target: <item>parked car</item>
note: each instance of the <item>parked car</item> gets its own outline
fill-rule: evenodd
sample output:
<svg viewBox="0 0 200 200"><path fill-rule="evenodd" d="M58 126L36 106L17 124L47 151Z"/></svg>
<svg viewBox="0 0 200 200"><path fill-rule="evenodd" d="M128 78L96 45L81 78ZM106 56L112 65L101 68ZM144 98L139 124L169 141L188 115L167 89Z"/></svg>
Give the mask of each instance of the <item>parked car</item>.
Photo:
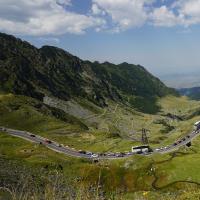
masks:
<svg viewBox="0 0 200 200"><path fill-rule="evenodd" d="M86 152L86 155L92 155L94 153L90 152Z"/></svg>
<svg viewBox="0 0 200 200"><path fill-rule="evenodd" d="M97 154L93 154L92 157L93 158L97 158L99 156Z"/></svg>
<svg viewBox="0 0 200 200"><path fill-rule="evenodd" d="M77 151L81 154L86 154L86 151L82 150Z"/></svg>
<svg viewBox="0 0 200 200"><path fill-rule="evenodd" d="M29 135L32 137L37 137L33 134Z"/></svg>
<svg viewBox="0 0 200 200"><path fill-rule="evenodd" d="M115 153L107 153L107 156L115 156Z"/></svg>
<svg viewBox="0 0 200 200"><path fill-rule="evenodd" d="M122 157L125 156L121 153L116 153L115 156L118 157Z"/></svg>
<svg viewBox="0 0 200 200"><path fill-rule="evenodd" d="M106 154L104 153L100 153L99 156L106 156Z"/></svg>

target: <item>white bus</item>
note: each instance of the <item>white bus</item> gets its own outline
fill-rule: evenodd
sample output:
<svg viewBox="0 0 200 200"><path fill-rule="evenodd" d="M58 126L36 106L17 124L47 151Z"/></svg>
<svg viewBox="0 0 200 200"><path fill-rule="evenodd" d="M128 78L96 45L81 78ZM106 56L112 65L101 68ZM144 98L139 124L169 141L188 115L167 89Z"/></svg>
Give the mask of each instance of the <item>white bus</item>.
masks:
<svg viewBox="0 0 200 200"><path fill-rule="evenodd" d="M149 146L147 145L143 145L145 146L140 146L132 147L132 152L138 154L147 153L151 151Z"/></svg>

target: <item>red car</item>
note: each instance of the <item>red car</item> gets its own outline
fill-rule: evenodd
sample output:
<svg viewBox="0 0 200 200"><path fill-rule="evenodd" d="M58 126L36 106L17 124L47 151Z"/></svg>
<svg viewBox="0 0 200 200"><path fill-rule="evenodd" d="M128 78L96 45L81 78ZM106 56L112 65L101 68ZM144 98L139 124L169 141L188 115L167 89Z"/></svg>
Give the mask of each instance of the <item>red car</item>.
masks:
<svg viewBox="0 0 200 200"><path fill-rule="evenodd" d="M47 139L44 141L49 144L50 144L52 143L53 142Z"/></svg>

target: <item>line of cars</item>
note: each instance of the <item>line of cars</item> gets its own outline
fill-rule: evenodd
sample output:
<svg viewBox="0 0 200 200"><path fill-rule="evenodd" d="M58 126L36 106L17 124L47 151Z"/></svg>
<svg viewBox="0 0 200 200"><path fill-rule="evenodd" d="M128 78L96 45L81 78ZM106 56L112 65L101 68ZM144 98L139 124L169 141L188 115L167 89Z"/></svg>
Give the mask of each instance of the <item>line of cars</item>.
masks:
<svg viewBox="0 0 200 200"><path fill-rule="evenodd" d="M44 142L48 144L52 144L53 142L51 140L47 139L44 138ZM27 132L26 133L31 137L36 138L37 136L31 133ZM41 141L40 144L42 143ZM60 145L60 147L61 147L61 146Z"/></svg>
<svg viewBox="0 0 200 200"><path fill-rule="evenodd" d="M68 146L65 147L63 144L55 143L57 142L52 142L52 141L48 139L44 139L44 142L47 144L55 144L57 147L62 148L60 147L68 148L70 147ZM79 150L78 153L82 154L86 154L87 155L96 158L94 157L98 157L98 155L91 153L93 152L88 152L81 150ZM33 134L30 134L31 137L37 137ZM71 151L77 151L73 148L70 148Z"/></svg>
<svg viewBox="0 0 200 200"><path fill-rule="evenodd" d="M82 154L83 154L93 157L91 158L96 158L100 156L97 154L95 154L91 152L80 150L76 152ZM62 148L60 147L69 148L69 146L66 146L66 147L62 144L61 144L54 142L50 141L52 140L46 139L44 137L44 142L47 144L55 144L56 146ZM32 134L28 134L32 137L36 137L36 135ZM73 148L70 148L71 151L77 151Z"/></svg>
<svg viewBox="0 0 200 200"><path fill-rule="evenodd" d="M198 134L200 130L200 121L198 121L194 123L194 129L193 133ZM179 140L173 144L175 146L191 138L191 135L187 135L187 136Z"/></svg>
<svg viewBox="0 0 200 200"><path fill-rule="evenodd" d="M183 142L184 142L192 136L188 135L187 136L181 139L180 139L172 144L171 146L167 146L155 149L155 151L159 152L160 151L166 151L173 147L174 147L182 143Z"/></svg>
<svg viewBox="0 0 200 200"><path fill-rule="evenodd" d="M65 146L62 144L57 143L48 139L40 137L41 136L36 136L35 134L25 131L16 131L12 130L12 132L16 134L18 132L26 134L33 138L37 138L43 140L38 143L41 144L52 144L56 146L57 147L61 148L65 148L71 151L77 152L77 153L86 155L92 158L105 157L123 157L127 155L132 155L132 152L125 152L109 153L95 153L87 151L81 150L78 151L73 148L68 147L70 146ZM3 128L5 127L0 127L0 131L7 131L11 132L11 130L9 129Z"/></svg>
<svg viewBox="0 0 200 200"><path fill-rule="evenodd" d="M89 156L91 156L93 158L98 158L99 156L99 154L96 154L88 151L80 150L78 152L79 154L83 154Z"/></svg>
<svg viewBox="0 0 200 200"><path fill-rule="evenodd" d="M175 146L182 143L183 142L187 141L188 139L189 141L187 142L191 142L190 141L189 139L191 138L191 135L187 135L187 136L179 140L173 144ZM192 133L199 134L199 131L200 129L197 130Z"/></svg>
<svg viewBox="0 0 200 200"><path fill-rule="evenodd" d="M43 139L46 144L52 144L53 142L51 140L44 138L41 137L39 138ZM34 138L39 137L34 134L28 132L24 132L27 134L31 137L32 137ZM42 144L42 142L39 143ZM55 144L56 144L56 143L55 142ZM61 147L61 146L60 145L60 147Z"/></svg>
<svg viewBox="0 0 200 200"><path fill-rule="evenodd" d="M135 147L132 147L132 151L130 152L123 152L109 153L111 152L105 153L94 153L87 151L80 150L78 151L73 148L71 148L68 146L64 146L63 144L59 144L48 139L40 137L28 132L24 131L17 131L22 133L23 132L27 134L31 137L35 138L37 137L44 141L45 142L40 142L40 144L46 143L47 144L53 144L60 148L62 147L64 148L68 148L68 150L73 151L77 153L86 155L92 158L105 157L115 158L116 157L127 157L134 154L142 154L144 155L152 153L153 151L148 145L139 146ZM170 146L163 147L155 149L154 151L156 152L161 152L166 151L173 147L174 146L176 146L188 140L188 144L190 141L190 137L192 137L192 135L190 134L174 143ZM195 129L193 133L198 134L200 130L200 121L199 121L194 124ZM0 127L0 131L7 131L15 133L17 132L11 129L7 129L3 127Z"/></svg>
<svg viewBox="0 0 200 200"><path fill-rule="evenodd" d="M156 148L155 151L157 152L161 151L165 151L165 150L169 149L169 146L165 146L165 147Z"/></svg>
<svg viewBox="0 0 200 200"><path fill-rule="evenodd" d="M177 145L182 143L183 142L184 142L192 136L188 135L187 136L179 140L173 144L173 146L177 146Z"/></svg>
<svg viewBox="0 0 200 200"><path fill-rule="evenodd" d="M86 151L81 150L77 151L81 154L83 154L93 157L91 158L106 157L123 157L131 155L133 155L133 153L131 152L122 152L110 153L112 152L104 153L94 153Z"/></svg>
<svg viewBox="0 0 200 200"><path fill-rule="evenodd" d="M200 130L200 121L198 121L194 123L194 129L193 133L198 134ZM185 141L190 139L191 137L191 135L187 135L187 136L179 140L172 145L176 146L178 146L176 145L183 143L181 142L185 142Z"/></svg>
<svg viewBox="0 0 200 200"><path fill-rule="evenodd" d="M185 136L186 137L180 139L175 142L174 142L172 146L174 147L182 143L187 141L187 139L189 144L191 142L190 139L192 135L189 135ZM200 130L200 121L198 121L194 123L194 129L193 134L198 134ZM165 146L167 147L163 147L155 149L155 151L162 151L167 150L171 147L169 146Z"/></svg>

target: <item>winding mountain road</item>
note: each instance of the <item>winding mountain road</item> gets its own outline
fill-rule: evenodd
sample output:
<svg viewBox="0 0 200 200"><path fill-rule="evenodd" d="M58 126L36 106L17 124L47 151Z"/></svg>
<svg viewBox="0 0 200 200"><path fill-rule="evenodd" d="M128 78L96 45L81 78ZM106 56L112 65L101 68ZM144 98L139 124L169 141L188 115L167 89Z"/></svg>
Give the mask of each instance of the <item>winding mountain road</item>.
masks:
<svg viewBox="0 0 200 200"><path fill-rule="evenodd" d="M56 152L62 153L68 156L90 159L113 159L126 158L136 154L138 154L133 152L121 153L112 153L96 154L91 152L81 151L77 151L66 146L61 145L54 141L51 141L47 139L29 132L25 131L16 130L3 127L0 127L0 131L8 133L10 135L17 137L39 144L43 145L52 150ZM153 149L152 152L141 152L140 155L151 155L157 153L165 154L176 150L182 146L183 146L189 143L198 136L200 135L200 129L193 131L189 134L181 139L166 147L156 148L158 149Z"/></svg>

